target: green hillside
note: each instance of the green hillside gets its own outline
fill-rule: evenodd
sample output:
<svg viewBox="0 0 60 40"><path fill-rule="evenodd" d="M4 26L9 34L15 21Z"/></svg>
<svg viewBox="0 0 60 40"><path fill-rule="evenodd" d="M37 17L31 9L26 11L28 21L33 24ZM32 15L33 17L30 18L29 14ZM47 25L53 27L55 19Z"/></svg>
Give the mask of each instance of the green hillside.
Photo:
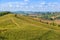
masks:
<svg viewBox="0 0 60 40"><path fill-rule="evenodd" d="M20 15L18 14L16 17L15 14L6 14L8 15L1 16L0 19L0 40L60 40L60 27L54 26L47 24L42 23L36 20L35 20L31 17Z"/></svg>

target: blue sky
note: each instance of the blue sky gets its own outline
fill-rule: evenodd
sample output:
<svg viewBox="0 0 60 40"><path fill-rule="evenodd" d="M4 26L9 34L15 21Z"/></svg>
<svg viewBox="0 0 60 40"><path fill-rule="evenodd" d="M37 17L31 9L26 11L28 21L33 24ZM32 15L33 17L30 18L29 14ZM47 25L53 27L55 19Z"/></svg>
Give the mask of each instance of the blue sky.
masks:
<svg viewBox="0 0 60 40"><path fill-rule="evenodd" d="M60 0L0 0L0 11L46 11L44 12L49 11L53 11L51 12L56 11L60 11Z"/></svg>

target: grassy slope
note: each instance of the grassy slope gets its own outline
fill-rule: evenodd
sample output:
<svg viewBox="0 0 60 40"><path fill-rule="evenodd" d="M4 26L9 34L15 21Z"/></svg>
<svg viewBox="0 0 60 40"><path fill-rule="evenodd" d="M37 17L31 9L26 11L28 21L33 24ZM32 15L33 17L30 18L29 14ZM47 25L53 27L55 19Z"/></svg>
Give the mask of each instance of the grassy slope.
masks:
<svg viewBox="0 0 60 40"><path fill-rule="evenodd" d="M0 17L0 40L60 40L59 36L60 38L60 28L59 27L55 27L45 24L39 22L32 19L32 18L24 16L21 16L15 17L14 14L10 14Z"/></svg>

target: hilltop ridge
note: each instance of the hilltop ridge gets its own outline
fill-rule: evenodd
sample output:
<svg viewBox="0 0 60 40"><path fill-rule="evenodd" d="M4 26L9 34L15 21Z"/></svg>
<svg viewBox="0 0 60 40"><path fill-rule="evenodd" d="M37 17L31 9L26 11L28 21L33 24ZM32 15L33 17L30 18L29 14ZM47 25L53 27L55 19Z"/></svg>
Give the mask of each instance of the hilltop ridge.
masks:
<svg viewBox="0 0 60 40"><path fill-rule="evenodd" d="M48 24L45 24L33 19L32 17L22 15L18 14L17 15L15 14L6 14L8 15L1 16L0 19L0 39L3 40L60 40L59 36L60 38L60 28L59 27L55 27Z"/></svg>

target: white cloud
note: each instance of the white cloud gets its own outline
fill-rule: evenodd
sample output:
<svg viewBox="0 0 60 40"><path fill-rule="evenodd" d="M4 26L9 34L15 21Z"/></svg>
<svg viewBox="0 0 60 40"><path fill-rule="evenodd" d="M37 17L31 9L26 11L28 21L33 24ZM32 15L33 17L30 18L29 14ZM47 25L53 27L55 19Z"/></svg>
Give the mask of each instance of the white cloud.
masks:
<svg viewBox="0 0 60 40"><path fill-rule="evenodd" d="M60 4L57 2L52 2L48 3L44 1L39 3L33 4L29 5L31 4L27 5L28 3L26 2L30 0L25 0L25 2L11 2L0 4L0 10L8 10L12 11L13 9L13 11L20 10L31 10L44 11L49 11L49 10L53 11L56 10L54 11L60 10Z"/></svg>
<svg viewBox="0 0 60 40"><path fill-rule="evenodd" d="M47 3L46 2L42 2L39 4L43 5Z"/></svg>
<svg viewBox="0 0 60 40"><path fill-rule="evenodd" d="M23 1L28 2L30 0L25 0Z"/></svg>
<svg viewBox="0 0 60 40"><path fill-rule="evenodd" d="M9 4L9 7L13 7L13 5L11 4Z"/></svg>
<svg viewBox="0 0 60 40"><path fill-rule="evenodd" d="M11 11L22 10L27 9L29 8L24 6L27 5L27 2L7 2L9 3L4 3L0 4L0 10L3 11Z"/></svg>

